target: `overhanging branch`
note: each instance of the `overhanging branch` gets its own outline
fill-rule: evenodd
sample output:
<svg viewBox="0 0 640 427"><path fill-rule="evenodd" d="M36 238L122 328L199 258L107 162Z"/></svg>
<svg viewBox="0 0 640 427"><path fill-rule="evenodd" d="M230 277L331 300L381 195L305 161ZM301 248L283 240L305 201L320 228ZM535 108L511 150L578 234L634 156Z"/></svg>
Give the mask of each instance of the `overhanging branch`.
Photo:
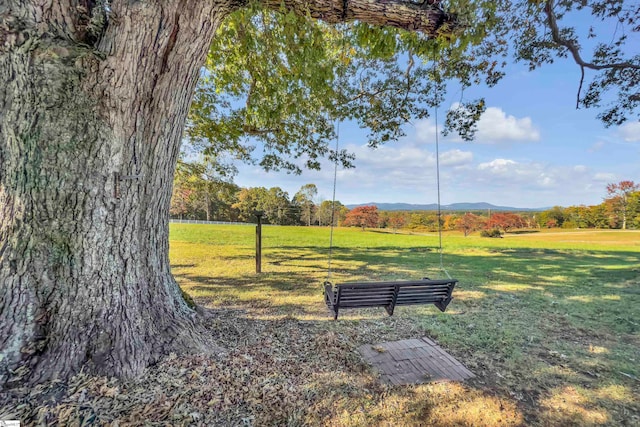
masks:
<svg viewBox="0 0 640 427"><path fill-rule="evenodd" d="M620 62L600 64L593 64L595 63L585 61L581 56L579 47L573 40L565 39L561 37L559 28L557 22L557 18L553 10L554 4L554 0L547 0L544 9L548 19L549 26L551 30L552 38L554 42L568 49L572 55L577 65L594 70L617 69L640 69L640 64L636 64L629 62Z"/></svg>
<svg viewBox="0 0 640 427"><path fill-rule="evenodd" d="M571 54L576 64L580 66L581 70L581 78L578 90L576 108L578 108L580 101L580 95L584 79L584 69L586 68L597 71L608 70L640 70L640 64L635 64L627 61L598 64L586 61L582 58L579 47L575 41L570 39L566 39L561 36L559 27L557 22L557 18L554 12L554 0L547 0L545 4L544 10L547 17L549 27L551 31L552 40L559 45L565 47ZM635 94L630 96L630 101L636 101L640 99L640 94Z"/></svg>
<svg viewBox="0 0 640 427"><path fill-rule="evenodd" d="M292 0L265 0L261 3L270 9L279 10L283 7L301 15L308 14L313 17L331 23L336 23L356 20L379 26L389 26L423 33L429 36L454 32L459 26L455 15L447 13L438 6L438 2L426 1L420 4L411 1L393 0L350 0L346 3L342 0L316 0L312 1Z"/></svg>

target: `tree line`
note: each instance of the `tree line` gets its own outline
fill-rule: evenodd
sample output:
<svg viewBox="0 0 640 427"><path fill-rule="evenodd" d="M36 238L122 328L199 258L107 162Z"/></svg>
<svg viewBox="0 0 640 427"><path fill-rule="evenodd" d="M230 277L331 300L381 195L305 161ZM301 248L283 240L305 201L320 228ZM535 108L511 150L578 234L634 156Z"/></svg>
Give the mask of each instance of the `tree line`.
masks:
<svg viewBox="0 0 640 427"><path fill-rule="evenodd" d="M640 183L626 180L616 183L611 183L606 186L606 196L601 204L590 206L555 207L539 214L538 222L541 227L553 228L557 227L566 228L640 229Z"/></svg>
<svg viewBox="0 0 640 427"><path fill-rule="evenodd" d="M584 205L564 207L556 206L550 209L538 212L500 212L480 211L462 213L458 212L442 212L438 221L438 212L418 211L378 211L375 206L364 206L355 208L347 213L344 222L340 225L349 226L389 228L395 230L404 229L424 231L438 231L438 222L444 231L457 230L463 232L465 236L473 232L479 231L485 236L496 237L503 233L519 229L544 228L589 228L612 229L640 229L640 184L628 180L606 185L606 196L601 204L589 206Z"/></svg>
<svg viewBox="0 0 640 427"><path fill-rule="evenodd" d="M374 206L362 206L349 209L339 201L319 200L317 185L305 184L292 196L278 187L269 188L261 187L243 188L233 183L230 179L201 163L190 163L180 162L177 168L170 213L173 218L219 221L255 222L257 212L262 212L264 223L280 225L325 226L330 224L366 228L385 228L393 230L438 231L438 213L431 211L380 211ZM557 206L540 212L496 212L482 211L441 213L440 226L445 231L458 230L467 235L472 232L484 230L506 232L516 229L531 228L606 228L613 229L640 228L640 185L629 180L607 185L607 195L601 204L590 206L583 205L564 207Z"/></svg>
<svg viewBox="0 0 640 427"><path fill-rule="evenodd" d="M233 183L229 176L204 163L195 162L191 163L180 161L177 167L170 209L171 217L177 219L188 219L212 221L252 222L256 221L256 213L261 212L264 223L279 225L317 225L324 226L332 224L337 225L343 222L348 210L340 201L333 202L326 200L318 201L318 191L315 184L305 184L292 197L279 187L266 188L262 187L243 188Z"/></svg>

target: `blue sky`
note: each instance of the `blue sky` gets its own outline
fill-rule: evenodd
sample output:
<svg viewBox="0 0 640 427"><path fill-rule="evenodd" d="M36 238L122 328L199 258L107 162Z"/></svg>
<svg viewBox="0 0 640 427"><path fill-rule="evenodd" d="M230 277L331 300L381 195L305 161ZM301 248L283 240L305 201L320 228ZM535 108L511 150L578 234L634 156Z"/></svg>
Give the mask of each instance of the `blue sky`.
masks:
<svg viewBox="0 0 640 427"><path fill-rule="evenodd" d="M517 207L538 207L600 204L606 195L605 184L625 180L640 182L640 122L634 121L617 128L607 128L596 118L597 110L575 110L576 94L581 70L567 58L530 73L524 64L511 65L502 81L494 88L477 87L465 90L466 100L485 96L487 110L480 120L475 141L466 143L455 137L440 138L441 186L442 203L481 202ZM435 122L432 114L429 119L405 126L407 137L374 150L366 147L366 131L344 122L340 130L340 146L356 154L355 169L339 170L336 198L345 204L376 202L433 203L436 199L435 141ZM327 162L321 171L304 171L302 175L288 175L283 172L265 172L258 167L240 165L235 182L242 187L280 187L292 196L303 184L314 183L319 187L319 200L332 198L333 166ZM445 114L444 110L460 98L460 93L451 93L439 114L441 120Z"/></svg>

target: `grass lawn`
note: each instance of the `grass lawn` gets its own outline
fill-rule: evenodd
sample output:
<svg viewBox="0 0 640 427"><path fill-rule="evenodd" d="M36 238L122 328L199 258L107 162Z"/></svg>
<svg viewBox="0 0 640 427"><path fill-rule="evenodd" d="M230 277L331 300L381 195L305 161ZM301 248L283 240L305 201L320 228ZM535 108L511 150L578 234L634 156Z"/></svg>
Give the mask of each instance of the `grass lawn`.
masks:
<svg viewBox="0 0 640 427"><path fill-rule="evenodd" d="M348 310L334 323L322 301L321 283L327 279L329 229L321 228L267 226L263 228L263 274L255 275L254 226L171 225L171 264L179 284L199 303L219 311L215 326L224 331L232 321L236 335L219 337L223 343L255 361L260 353L271 364L283 363L277 374L268 369L256 369L254 385L276 374L277 397L262 397L254 401L242 394L238 397L243 413L259 424L398 425L640 425L640 232L577 230L510 234L500 240L451 233L444 236L444 266L460 282L447 313L440 313L434 306L399 307L391 318L381 309ZM436 234L413 235L351 229L335 229L331 281L441 277ZM354 350L361 344L428 335L478 375L466 384L446 383L404 387L382 387ZM276 411L264 409L275 401L293 399ZM301 399L294 400L286 390L288 384ZM294 337L308 343L301 347Z"/></svg>
<svg viewBox="0 0 640 427"><path fill-rule="evenodd" d="M263 274L255 275L254 226L172 224L170 236L172 270L180 286L198 302L206 330L226 352L215 354L171 355L148 369L141 378L123 380L79 374L65 383L55 381L32 388L12 390L4 399L0 394L0 420L21 419L24 425L275 426L531 426L640 426L640 232L577 230L510 234L499 240L449 233L444 235L444 266L459 282L446 314L431 306L397 307L392 318L382 308L341 311L340 319L334 322L322 300L322 284L327 278L329 229L321 228L264 226ZM430 278L442 277L436 234L392 234L378 230L336 229L334 239L331 281ZM384 385L356 351L360 345L427 336L431 337L478 376L464 383L448 382L396 387Z"/></svg>

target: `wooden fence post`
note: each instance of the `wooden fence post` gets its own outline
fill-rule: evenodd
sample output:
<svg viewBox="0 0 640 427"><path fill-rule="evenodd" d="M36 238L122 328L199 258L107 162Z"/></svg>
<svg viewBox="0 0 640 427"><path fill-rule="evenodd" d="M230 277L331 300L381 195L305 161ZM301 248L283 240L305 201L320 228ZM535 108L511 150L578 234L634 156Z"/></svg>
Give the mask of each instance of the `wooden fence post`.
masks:
<svg viewBox="0 0 640 427"><path fill-rule="evenodd" d="M263 212L257 211L255 214L257 218L256 235L256 273L261 273L261 268L262 246L262 228L261 219L263 215Z"/></svg>

